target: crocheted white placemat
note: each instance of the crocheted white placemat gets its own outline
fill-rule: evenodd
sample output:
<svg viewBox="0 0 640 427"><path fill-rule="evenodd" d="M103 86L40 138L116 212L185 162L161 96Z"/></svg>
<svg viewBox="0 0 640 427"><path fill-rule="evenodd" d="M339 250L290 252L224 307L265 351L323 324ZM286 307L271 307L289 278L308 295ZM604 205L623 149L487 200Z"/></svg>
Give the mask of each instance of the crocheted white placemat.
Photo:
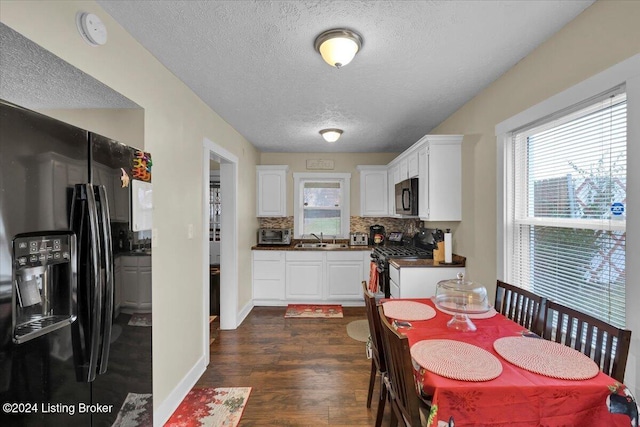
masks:
<svg viewBox="0 0 640 427"><path fill-rule="evenodd" d="M385 316L394 319L412 321L427 320L435 317L436 313L432 307L423 303L411 301L396 300L398 301L388 301L383 303L383 308Z"/></svg>
<svg viewBox="0 0 640 427"><path fill-rule="evenodd" d="M597 364L587 356L567 346L544 339L518 336L516 337L505 337L497 339L493 345L496 352L509 362L523 369L542 375L555 378L571 380L583 380L595 377L599 371Z"/></svg>
<svg viewBox="0 0 640 427"><path fill-rule="evenodd" d="M502 372L502 365L498 358L489 352L474 345L459 341L442 339L436 340L425 340L415 343L411 348L411 355L418 364L429 371L447 378L466 381L487 381L497 378Z"/></svg>

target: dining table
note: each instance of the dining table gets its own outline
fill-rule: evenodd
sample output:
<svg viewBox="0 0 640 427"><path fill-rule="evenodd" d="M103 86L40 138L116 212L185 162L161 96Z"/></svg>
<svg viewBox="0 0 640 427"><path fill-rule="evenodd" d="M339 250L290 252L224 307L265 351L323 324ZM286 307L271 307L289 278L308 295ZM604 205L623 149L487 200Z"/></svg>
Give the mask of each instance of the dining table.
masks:
<svg viewBox="0 0 640 427"><path fill-rule="evenodd" d="M599 370L593 361L575 350L543 339L493 309L470 317L478 330L471 332L464 332L448 328L447 323L454 314L441 311L432 300L428 299L393 299L381 300L385 314L397 331L408 338L415 372L417 391L432 402L427 426L449 425L462 426L533 426L557 427L576 426L586 427L613 426L628 427L637 425L637 404L625 386ZM529 348L535 350L533 354L528 353Z"/></svg>

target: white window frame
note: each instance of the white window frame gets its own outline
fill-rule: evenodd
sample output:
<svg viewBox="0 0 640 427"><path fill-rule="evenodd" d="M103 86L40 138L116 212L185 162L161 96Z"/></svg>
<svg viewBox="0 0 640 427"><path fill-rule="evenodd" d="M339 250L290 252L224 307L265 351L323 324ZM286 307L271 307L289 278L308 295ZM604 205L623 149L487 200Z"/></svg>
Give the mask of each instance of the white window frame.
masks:
<svg viewBox="0 0 640 427"><path fill-rule="evenodd" d="M520 113L496 125L495 130L497 141L497 269L498 279L508 281L510 260L513 224L508 211L511 202L509 198L513 193L512 183L505 178L513 175L513 166L510 161L512 157L511 132L528 124L570 107L622 84L626 85L627 101L627 181L632 185L639 180L634 180L634 176L640 168L640 93L640 54L638 54ZM629 212L637 211L640 200L635 197L633 188L627 190L627 242L632 239L632 247L627 246L628 253L640 244L633 242L633 237L640 238L640 224L631 220ZM631 257L627 257L627 268L629 267ZM627 270L627 277L635 277L631 273Z"/></svg>
<svg viewBox="0 0 640 427"><path fill-rule="evenodd" d="M294 182L294 238L301 239L305 237L301 235L303 227L302 223L303 215L303 183L308 180L329 181L339 182L341 186L343 201L343 205L341 208L341 233L334 238L344 239L349 237L350 225L350 187L351 173L293 173Z"/></svg>

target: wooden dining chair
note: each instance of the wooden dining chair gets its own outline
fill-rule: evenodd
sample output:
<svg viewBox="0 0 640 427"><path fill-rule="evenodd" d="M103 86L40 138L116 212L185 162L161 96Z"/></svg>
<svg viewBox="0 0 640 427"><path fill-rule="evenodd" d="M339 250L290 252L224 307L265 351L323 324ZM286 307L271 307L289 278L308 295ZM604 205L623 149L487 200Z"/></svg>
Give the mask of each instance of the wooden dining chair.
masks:
<svg viewBox="0 0 640 427"><path fill-rule="evenodd" d="M631 338L631 331L618 328L594 317L552 301L548 301L546 306L543 338L571 347L583 353L595 361L603 372L623 384Z"/></svg>
<svg viewBox="0 0 640 427"><path fill-rule="evenodd" d="M495 310L538 335L542 336L544 329L544 315L546 302L546 298L524 289L498 280L496 288L495 306Z"/></svg>
<svg viewBox="0 0 640 427"><path fill-rule="evenodd" d="M379 399L375 427L381 426L384 409L387 398L387 390L383 378L387 371L385 356L381 340L381 329L380 318L377 311L375 296L368 291L367 281L362 281L363 292L365 302L370 335L371 362L371 369L369 386L367 400L367 408L371 407L372 396L376 379L380 374L380 395Z"/></svg>
<svg viewBox="0 0 640 427"><path fill-rule="evenodd" d="M383 308L381 305L378 309L382 332L382 342L386 358L387 366L386 384L391 408L391 426L398 425L408 427L416 427L425 426L430 412L430 407L419 395L416 385L408 338L398 333L391 325L384 314Z"/></svg>

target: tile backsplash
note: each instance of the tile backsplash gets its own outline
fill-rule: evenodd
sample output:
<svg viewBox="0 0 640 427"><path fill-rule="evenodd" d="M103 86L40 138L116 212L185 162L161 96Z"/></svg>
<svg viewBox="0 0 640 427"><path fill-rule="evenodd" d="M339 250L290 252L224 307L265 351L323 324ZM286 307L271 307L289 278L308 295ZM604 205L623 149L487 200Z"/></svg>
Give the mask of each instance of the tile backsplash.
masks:
<svg viewBox="0 0 640 427"><path fill-rule="evenodd" d="M350 216L350 232L360 232L369 233L369 227L372 225L382 225L387 233L393 231L399 231L411 236L416 233L422 222L416 219L408 219L377 217L370 217ZM260 228L289 228L293 229L294 225L294 219L292 215L289 217L264 217L258 218Z"/></svg>

